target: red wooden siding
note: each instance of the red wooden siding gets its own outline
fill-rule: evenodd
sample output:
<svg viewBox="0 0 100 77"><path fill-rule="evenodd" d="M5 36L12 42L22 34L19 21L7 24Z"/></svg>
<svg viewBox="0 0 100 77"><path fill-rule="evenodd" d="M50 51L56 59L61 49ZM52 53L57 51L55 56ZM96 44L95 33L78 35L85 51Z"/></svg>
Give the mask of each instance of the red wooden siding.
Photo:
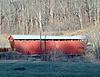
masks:
<svg viewBox="0 0 100 77"><path fill-rule="evenodd" d="M61 51L66 54L79 54L85 52L86 46L86 42L85 41L75 40L76 39L72 40L73 39L69 40L70 39L66 40L68 39L64 40L42 40L41 45L42 43L42 48L41 49L43 50L40 50L40 40L35 40L37 39L33 40L35 39L31 40L21 40L23 39L20 40L16 39L18 40L14 40L14 38L12 42L12 37L10 37L11 39L10 38L10 43L12 48L15 47L16 51L26 54L34 54L47 53L51 51L54 51L61 52Z"/></svg>

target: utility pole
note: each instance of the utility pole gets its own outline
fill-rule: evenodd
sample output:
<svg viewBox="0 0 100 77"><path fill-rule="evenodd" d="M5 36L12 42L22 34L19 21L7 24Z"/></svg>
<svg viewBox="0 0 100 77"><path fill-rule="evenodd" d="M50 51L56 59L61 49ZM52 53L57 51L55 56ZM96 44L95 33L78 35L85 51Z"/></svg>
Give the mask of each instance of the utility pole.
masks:
<svg viewBox="0 0 100 77"><path fill-rule="evenodd" d="M42 28L42 22L41 24L42 20L42 16L41 18L42 14L42 10L41 6L42 8L41 2L40 0L39 5L39 10L38 8L39 12L38 10L39 15L38 13L39 17L39 22L40 32L40 37L43 29Z"/></svg>
<svg viewBox="0 0 100 77"><path fill-rule="evenodd" d="M41 11L39 9L39 21L40 33L40 54L42 54L42 30L41 17Z"/></svg>

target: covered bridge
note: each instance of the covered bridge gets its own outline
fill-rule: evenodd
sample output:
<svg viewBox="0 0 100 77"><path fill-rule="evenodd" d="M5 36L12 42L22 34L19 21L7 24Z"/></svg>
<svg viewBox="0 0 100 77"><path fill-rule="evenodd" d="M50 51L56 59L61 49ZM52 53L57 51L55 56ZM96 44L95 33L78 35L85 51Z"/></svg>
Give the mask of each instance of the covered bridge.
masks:
<svg viewBox="0 0 100 77"><path fill-rule="evenodd" d="M21 53L28 54L40 54L47 53L51 51L64 52L62 53L69 54L79 54L84 53L86 48L87 40L86 36L50 36L46 35L48 36L42 35L43 36L37 35L11 35L9 38L10 44L12 49L17 51Z"/></svg>

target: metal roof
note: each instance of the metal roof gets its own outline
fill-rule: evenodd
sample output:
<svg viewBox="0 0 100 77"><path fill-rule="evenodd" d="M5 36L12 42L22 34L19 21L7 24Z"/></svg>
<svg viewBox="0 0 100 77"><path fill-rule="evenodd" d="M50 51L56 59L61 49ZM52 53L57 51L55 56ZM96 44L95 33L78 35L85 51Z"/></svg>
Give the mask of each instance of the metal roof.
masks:
<svg viewBox="0 0 100 77"><path fill-rule="evenodd" d="M66 39L87 39L86 36L80 36L82 35L78 36L56 36L46 35L42 35L40 38L40 35L10 35L14 38L12 39L19 40L28 40L26 39L30 40L35 39L39 39L39 41L41 37L42 40L48 39L46 40L50 39L52 40L56 40L59 39L57 40Z"/></svg>

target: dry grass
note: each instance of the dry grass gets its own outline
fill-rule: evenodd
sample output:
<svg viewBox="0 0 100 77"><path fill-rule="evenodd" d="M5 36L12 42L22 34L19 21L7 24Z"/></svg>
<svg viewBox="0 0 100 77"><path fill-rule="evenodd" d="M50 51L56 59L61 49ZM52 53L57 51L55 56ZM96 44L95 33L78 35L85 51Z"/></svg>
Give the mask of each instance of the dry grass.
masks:
<svg viewBox="0 0 100 77"><path fill-rule="evenodd" d="M87 25L90 26L81 30L77 30L67 31L53 31L47 32L43 32L43 34L52 35L69 35L67 36L74 35L83 35L92 34L90 33L97 31L95 30L100 29L99 25L98 27L99 24L95 26L93 25L91 26Z"/></svg>
<svg viewBox="0 0 100 77"><path fill-rule="evenodd" d="M7 48L5 47L10 48L9 40L8 39L8 35L7 34L3 34L1 35L0 36L0 48L5 48L3 47Z"/></svg>

